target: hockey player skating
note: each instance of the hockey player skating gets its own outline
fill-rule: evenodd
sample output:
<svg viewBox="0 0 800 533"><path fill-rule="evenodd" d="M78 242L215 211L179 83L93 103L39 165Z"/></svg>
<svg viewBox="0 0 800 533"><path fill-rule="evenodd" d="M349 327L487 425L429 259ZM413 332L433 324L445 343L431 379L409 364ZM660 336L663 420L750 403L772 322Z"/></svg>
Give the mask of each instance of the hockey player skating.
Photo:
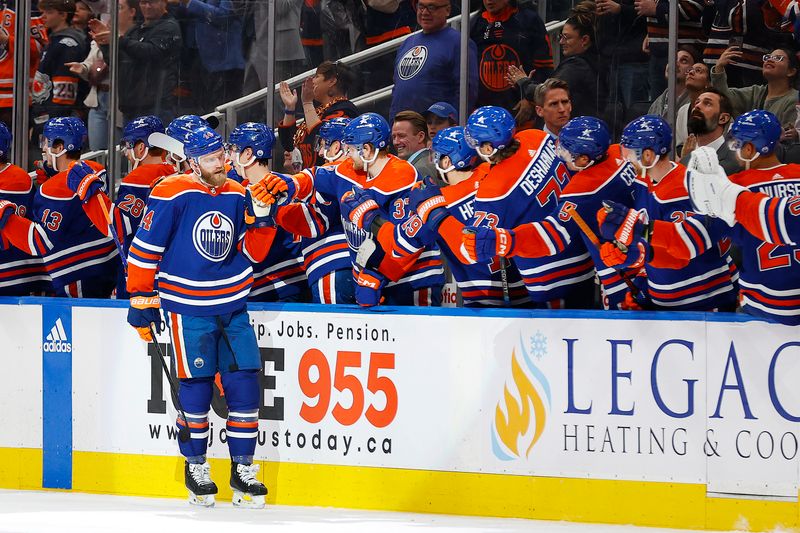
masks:
<svg viewBox="0 0 800 533"><path fill-rule="evenodd" d="M608 266L622 269L643 266L647 276L646 291L643 287L640 303L664 310L732 311L736 309L738 272L728 254L730 243L725 237L725 225L694 212L685 186L686 168L669 160L667 155L671 147L672 133L666 121L656 115L645 115L634 120L624 128L621 140L624 155L642 173L636 184L636 212L610 200L597 213L601 234L605 240L614 241L622 246L607 242L601 246L601 257ZM686 250L692 250L692 254L648 256L646 244L630 239L631 229L649 228L651 220L653 233L658 233L662 239L673 241L673 246Z"/></svg>
<svg viewBox="0 0 800 533"><path fill-rule="evenodd" d="M259 391L258 376L261 363L255 336L246 312L246 300L253 282L251 262L256 263L263 259L274 232L264 210L253 204L245 188L225 176L225 154L222 138L209 127L200 126L184 137L184 151L192 172L163 179L151 192L146 211L129 251L128 289L131 295L128 321L145 341L153 341L152 328L161 332L161 302L170 332L180 386L179 397L185 416L178 414L178 427L188 426L191 438L178 444L185 459L185 480L192 504L213 506L217 487L210 479L210 466L206 460L209 427L208 416L216 372L220 373L228 408L226 428L232 462L230 479L234 505L262 507L268 490L258 479L258 465L252 464L258 428ZM156 271L158 275L158 293L154 287Z"/></svg>
<svg viewBox="0 0 800 533"><path fill-rule="evenodd" d="M558 154L574 174L562 192L556 208L543 220L520 225L512 229L483 227L470 229L463 236L465 249L472 258L481 262L495 256L508 257L545 257L561 251L573 239L582 239L592 258L601 283L604 308L617 310L623 302L628 287L623 278L627 273L606 266L601 260L599 248L593 240L599 232L595 215L603 199L613 199L627 206L633 206L633 184L637 176L633 166L621 157L620 145L610 145L610 134L606 123L594 117L576 117L563 126L558 135ZM591 237L582 231L574 221L578 217L584 221L592 233Z"/></svg>
<svg viewBox="0 0 800 533"><path fill-rule="evenodd" d="M79 162L80 152L85 143L86 129L81 119L73 117L60 117L49 120L45 125L42 143L43 159L58 172L38 189L34 198L30 220L12 213L0 231L13 245L30 255L42 257L56 294L60 296L108 298L114 288L118 263L118 251L108 233L108 223L103 213L109 206L102 206L97 191L105 188L105 170L96 162Z"/></svg>

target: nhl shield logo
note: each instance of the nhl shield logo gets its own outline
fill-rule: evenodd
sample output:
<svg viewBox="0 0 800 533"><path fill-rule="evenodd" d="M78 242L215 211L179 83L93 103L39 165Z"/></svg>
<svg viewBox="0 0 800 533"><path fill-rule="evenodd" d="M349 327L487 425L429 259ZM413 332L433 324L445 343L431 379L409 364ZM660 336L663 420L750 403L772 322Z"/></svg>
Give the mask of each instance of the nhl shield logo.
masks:
<svg viewBox="0 0 800 533"><path fill-rule="evenodd" d="M397 68L397 72L400 79L405 80L411 79L420 72L425 63L428 56L428 51L426 46L416 46L405 53L398 63Z"/></svg>
<svg viewBox="0 0 800 533"><path fill-rule="evenodd" d="M202 256L211 261L215 262L219 262L225 259L230 251L234 238L233 225L230 219L218 211L212 211L205 214L198 219L193 228L193 243L196 249Z"/></svg>

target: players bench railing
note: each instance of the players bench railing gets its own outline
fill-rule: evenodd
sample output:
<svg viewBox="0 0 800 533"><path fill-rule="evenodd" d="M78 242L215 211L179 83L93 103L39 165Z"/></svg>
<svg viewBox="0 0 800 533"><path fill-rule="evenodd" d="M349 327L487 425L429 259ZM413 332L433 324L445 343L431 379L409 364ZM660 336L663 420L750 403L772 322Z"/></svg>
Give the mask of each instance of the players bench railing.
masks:
<svg viewBox="0 0 800 533"><path fill-rule="evenodd" d="M213 116L219 120L218 131L226 136L230 129L238 123L237 116L239 111L267 100L270 95L270 87L266 87L252 93L218 106L215 111L203 116L207 118ZM386 55L397 50L409 36L405 35L342 58L339 62L352 66ZM352 102L357 106L371 106L381 101L391 98L394 84L353 98ZM545 26L552 42L558 42L558 34L564 26L565 20L549 22ZM306 78L315 74L315 67L286 80L289 86L293 88L300 87ZM108 154L107 149L84 153L82 159L105 161ZM448 24L454 27L460 27L461 14L448 19ZM560 57L559 46L553 47L554 60L557 64ZM276 94L278 90L278 83L275 83L272 95ZM470 14L471 18L479 12L475 11ZM418 34L420 30L409 35ZM271 108L267 112L271 114Z"/></svg>

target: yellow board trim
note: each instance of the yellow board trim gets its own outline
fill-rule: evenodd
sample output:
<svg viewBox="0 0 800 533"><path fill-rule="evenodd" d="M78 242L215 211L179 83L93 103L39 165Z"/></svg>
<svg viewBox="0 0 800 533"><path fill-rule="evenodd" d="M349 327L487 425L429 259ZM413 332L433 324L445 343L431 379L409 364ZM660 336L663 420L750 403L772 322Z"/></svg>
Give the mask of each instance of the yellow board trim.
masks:
<svg viewBox="0 0 800 533"><path fill-rule="evenodd" d="M800 528L800 506L795 502L719 498L707 497L705 484L690 484L540 477L289 463L261 462L262 479L269 488L268 502L272 504L487 516L697 529L768 531L775 528ZM184 498L183 458L73 451L73 491L92 493ZM0 488L41 490L41 450L0 448ZM228 460L211 459L212 475L220 489L219 500L230 500L231 494L227 483L231 464Z"/></svg>

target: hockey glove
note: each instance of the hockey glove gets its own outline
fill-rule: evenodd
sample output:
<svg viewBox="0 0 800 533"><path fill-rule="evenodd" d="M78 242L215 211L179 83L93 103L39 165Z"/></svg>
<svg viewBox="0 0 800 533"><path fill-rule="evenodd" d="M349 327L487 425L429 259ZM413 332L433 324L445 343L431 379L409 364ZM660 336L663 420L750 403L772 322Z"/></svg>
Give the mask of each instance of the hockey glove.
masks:
<svg viewBox="0 0 800 533"><path fill-rule="evenodd" d="M354 189L345 193L342 197L340 203L340 208L342 217L349 220L360 229L368 229L377 215L379 215L379 205L368 192L362 189Z"/></svg>
<svg viewBox="0 0 800 533"><path fill-rule="evenodd" d="M37 185L41 186L43 184L52 177L59 172L51 166L48 162L41 160L34 161L35 173L36 174L35 178Z"/></svg>
<svg viewBox="0 0 800 533"><path fill-rule="evenodd" d="M87 203L91 197L98 193L104 188L105 170L95 173L94 169L84 162L79 162L71 165L68 171L67 178L67 185L70 190L74 192L83 203Z"/></svg>
<svg viewBox="0 0 800 533"><path fill-rule="evenodd" d="M447 209L447 202L440 189L431 177L427 177L422 181L416 183L409 193L409 198L408 207L410 211L415 211L422 220L424 224L429 225L431 230L436 231L448 214Z"/></svg>
<svg viewBox="0 0 800 533"><path fill-rule="evenodd" d="M265 204L254 200L249 186L246 190L245 201L245 222L248 227L260 228L265 227L272 227L276 225L274 215L277 211L277 207L275 203L269 204Z"/></svg>
<svg viewBox="0 0 800 533"><path fill-rule="evenodd" d="M513 231L500 228L493 229L489 228L470 226L463 228L462 237L462 243L467 254L470 259L476 262L484 262L490 260L495 257L507 257L511 255L515 244L515 235Z"/></svg>
<svg viewBox="0 0 800 533"><path fill-rule="evenodd" d="M356 281L355 294L356 302L363 307L372 307L380 304L384 299L381 295L382 289L387 281L379 272L372 270L366 269L360 272Z"/></svg>
<svg viewBox="0 0 800 533"><path fill-rule="evenodd" d="M613 241L624 250L631 247L637 241L647 240L649 228L649 219L645 210L636 211L614 201L603 201L603 207L598 210L597 217L598 223L602 237L606 240Z"/></svg>
<svg viewBox="0 0 800 533"><path fill-rule="evenodd" d="M150 329L151 323L154 329L157 333L161 333L163 328L162 326L160 310L160 299L154 291L149 293L137 293L131 294L130 303L127 320L129 324L135 328L141 339L151 343L153 340Z"/></svg>
<svg viewBox="0 0 800 533"><path fill-rule="evenodd" d="M297 183L294 178L275 174L270 174L256 184L253 188L253 194L255 199L265 204L277 203L280 204L290 202L296 198L297 192Z"/></svg>
<svg viewBox="0 0 800 533"><path fill-rule="evenodd" d="M643 242L638 242L633 246L624 251L613 243L609 242L604 242L600 248L600 255L602 262L606 265L618 270L633 269L640 268L644 265L647 255L647 245Z"/></svg>
<svg viewBox="0 0 800 533"><path fill-rule="evenodd" d="M10 216L16 212L17 205L13 203L6 200L0 200L0 231L4 228Z"/></svg>
<svg viewBox="0 0 800 533"><path fill-rule="evenodd" d="M641 273L631 279L634 289L630 289L626 292L624 300L620 304L620 308L624 310L646 310L652 307L647 288L647 278L645 274Z"/></svg>

